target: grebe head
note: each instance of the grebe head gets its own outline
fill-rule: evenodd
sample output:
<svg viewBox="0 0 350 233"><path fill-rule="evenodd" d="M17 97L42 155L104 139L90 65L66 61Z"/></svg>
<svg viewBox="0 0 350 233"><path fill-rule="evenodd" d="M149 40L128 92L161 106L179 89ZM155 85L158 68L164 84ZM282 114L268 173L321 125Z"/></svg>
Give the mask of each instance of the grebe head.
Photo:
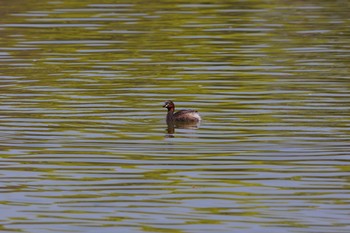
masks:
<svg viewBox="0 0 350 233"><path fill-rule="evenodd" d="M174 103L170 100L169 100L165 102L163 106L163 107L168 109L168 112L170 109L174 109L175 107Z"/></svg>

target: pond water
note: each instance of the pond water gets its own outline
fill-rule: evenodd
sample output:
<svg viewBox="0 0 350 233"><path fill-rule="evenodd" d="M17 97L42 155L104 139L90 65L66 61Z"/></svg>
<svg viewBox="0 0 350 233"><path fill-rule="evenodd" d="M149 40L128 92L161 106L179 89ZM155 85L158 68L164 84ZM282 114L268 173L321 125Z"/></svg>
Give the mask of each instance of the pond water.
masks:
<svg viewBox="0 0 350 233"><path fill-rule="evenodd" d="M180 0L140 1L49 1L18 0L1 2L0 18L0 167L1 190L0 201L0 232L48 233L55 232L131 232L203 233L208 232L280 233L289 232L350 232L350 152L350 36L349 1L201 1L190 3ZM162 108L164 100L173 99L178 109L194 108L200 112L203 119L198 127L179 127L169 130L165 122L166 109Z"/></svg>

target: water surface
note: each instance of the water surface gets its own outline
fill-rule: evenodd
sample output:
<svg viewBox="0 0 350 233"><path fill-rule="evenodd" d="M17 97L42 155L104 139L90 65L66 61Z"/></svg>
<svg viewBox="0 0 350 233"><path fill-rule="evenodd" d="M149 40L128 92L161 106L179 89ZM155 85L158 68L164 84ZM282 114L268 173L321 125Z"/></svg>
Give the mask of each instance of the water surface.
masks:
<svg viewBox="0 0 350 233"><path fill-rule="evenodd" d="M133 1L28 1L19 0L2 2L0 25L0 162L1 198L0 231L6 232L46 233L53 232L154 232L187 233L218 232L318 232L349 232L350 194L349 190L350 100L349 69L350 65L348 1L210 1L199 3L184 1ZM178 109L195 108L201 113L203 120L198 128L176 128L170 133L164 120L166 112L161 106L168 99L174 100Z"/></svg>

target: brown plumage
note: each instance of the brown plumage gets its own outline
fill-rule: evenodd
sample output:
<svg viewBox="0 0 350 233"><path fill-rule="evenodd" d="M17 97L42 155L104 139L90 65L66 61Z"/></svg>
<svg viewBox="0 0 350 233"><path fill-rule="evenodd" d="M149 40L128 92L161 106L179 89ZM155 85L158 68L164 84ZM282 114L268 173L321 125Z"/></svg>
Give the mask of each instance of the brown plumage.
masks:
<svg viewBox="0 0 350 233"><path fill-rule="evenodd" d="M163 107L168 109L168 112L166 118L167 123L176 122L197 122L201 121L201 118L198 112L194 110L181 110L174 113L175 109L175 104L170 100L169 100L164 103Z"/></svg>

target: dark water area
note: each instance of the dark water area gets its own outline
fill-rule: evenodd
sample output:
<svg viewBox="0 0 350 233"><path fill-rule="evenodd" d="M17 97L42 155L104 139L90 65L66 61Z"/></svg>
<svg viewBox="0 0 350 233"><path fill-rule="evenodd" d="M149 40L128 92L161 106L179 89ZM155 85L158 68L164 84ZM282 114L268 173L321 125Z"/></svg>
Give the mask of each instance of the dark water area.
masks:
<svg viewBox="0 0 350 233"><path fill-rule="evenodd" d="M300 233L349 233L350 195L349 187L350 175L350 36L349 1L206 1L202 2L174 1L49 1L0 1L0 210L0 231L34 233L69 232L123 232L127 233L150 232L185 233L219 232ZM167 99L175 101L177 109L197 109L203 118L199 125L188 127L178 125L170 130L165 122L166 111L162 106Z"/></svg>

